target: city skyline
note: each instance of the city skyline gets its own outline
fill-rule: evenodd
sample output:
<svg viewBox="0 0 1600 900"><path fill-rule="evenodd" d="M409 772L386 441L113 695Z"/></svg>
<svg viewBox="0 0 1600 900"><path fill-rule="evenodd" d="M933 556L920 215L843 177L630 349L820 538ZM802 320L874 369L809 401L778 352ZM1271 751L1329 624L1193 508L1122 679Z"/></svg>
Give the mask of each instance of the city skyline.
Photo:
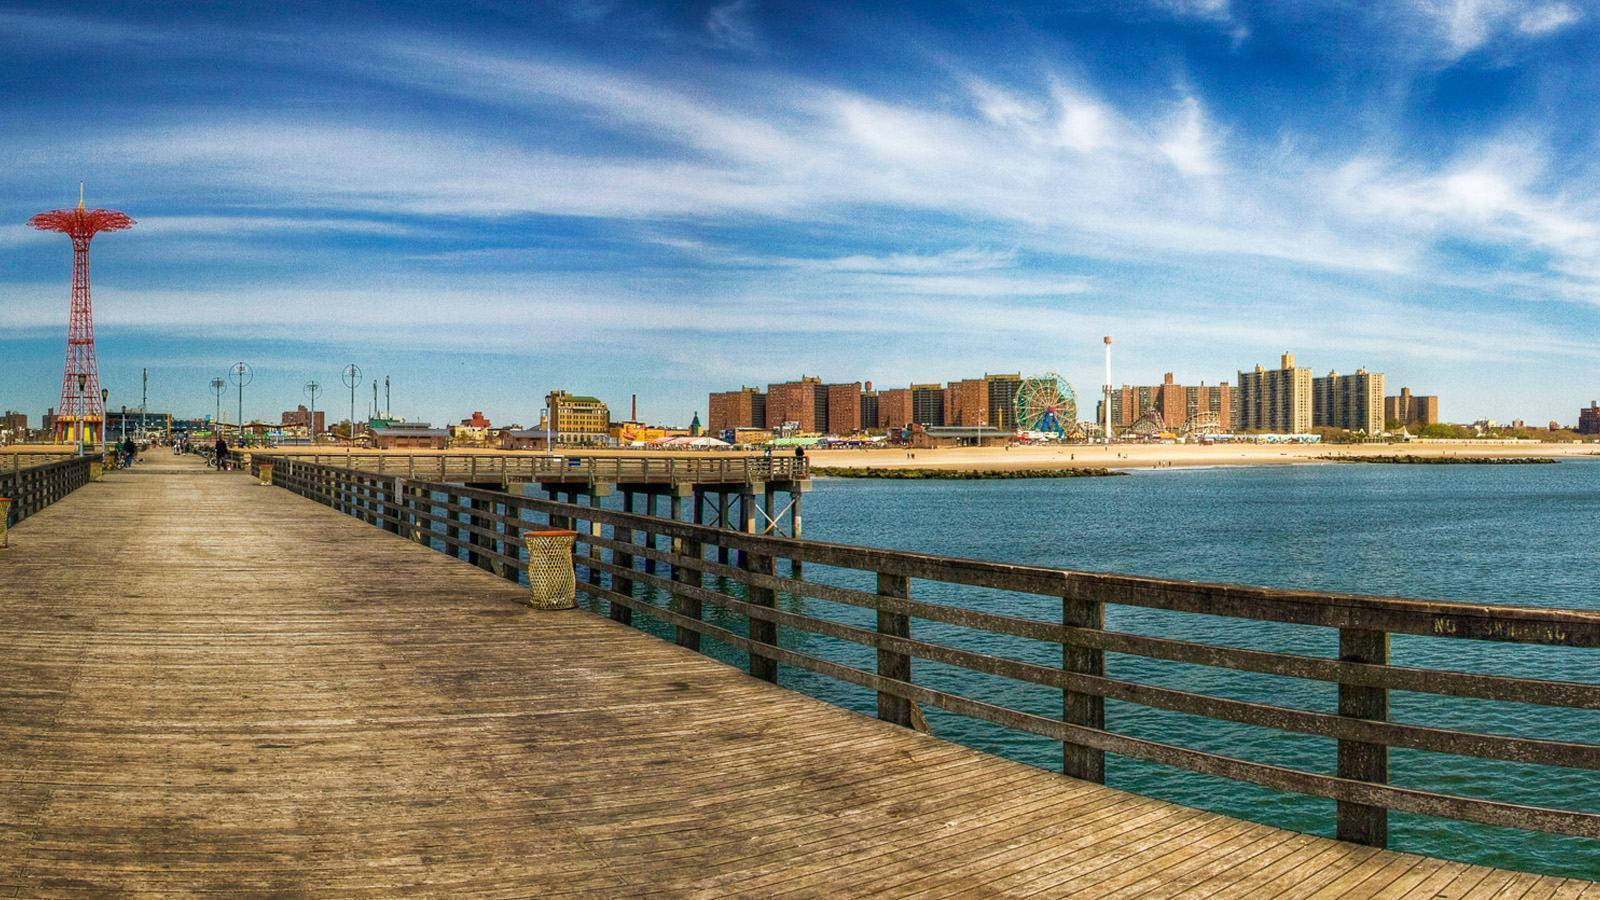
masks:
<svg viewBox="0 0 1600 900"><path fill-rule="evenodd" d="M712 391L759 373L834 371L886 385L915 383L928 369L1060 371L1091 407L1101 382L1098 336L1116 335L1116 382L1146 383L1163 371L1233 371L1218 361L1268 359L1290 346L1306 361L1352 360L1440 396L1443 419L1566 420L1595 393L1587 335L1600 326L1600 172L1592 161L1595 15L1571 2L1280 4L1194 0L1050 6L818 6L801 12L739 0L698 5L568 2L529 9L346 6L276 14L228 3L187 10L181 27L156 6L108 12L89 4L0 4L9 142L0 155L0 402L38 415L58 400L70 259L57 242L22 225L33 212L68 205L86 179L89 205L127 210L140 229L95 249L95 311L102 377L117 407L149 367L153 407L199 413L212 407L205 383L241 358L257 367L246 410L261 419L297 403L305 380L332 382L346 361L396 376L395 411L442 422L477 407L526 418L552 384L616 400L639 393L643 419L687 421Z"/></svg>

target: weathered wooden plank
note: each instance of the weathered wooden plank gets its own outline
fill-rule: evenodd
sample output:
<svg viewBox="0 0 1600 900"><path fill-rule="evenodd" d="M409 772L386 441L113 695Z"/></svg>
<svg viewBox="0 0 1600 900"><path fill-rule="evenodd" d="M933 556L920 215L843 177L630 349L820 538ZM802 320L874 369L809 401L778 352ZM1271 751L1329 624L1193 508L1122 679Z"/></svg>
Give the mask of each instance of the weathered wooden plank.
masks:
<svg viewBox="0 0 1600 900"><path fill-rule="evenodd" d="M0 822L0 891L23 895L194 892L532 895L678 893L906 893L910 884L940 894L1047 888L1087 872L1085 886L1129 887L1172 871L1174 880L1199 879L1257 857L1264 834L1341 854L1349 845L1268 830L1007 762L767 685L706 658L581 611L534 611L522 606L524 587L237 474L195 478L113 476L93 491L76 492L18 528L31 550L0 559L0 610ZM394 499L325 485L316 493L370 515ZM632 599L633 608L722 640L706 623ZM870 673L866 687L926 701L925 689ZM507 510L476 509L495 540L508 542ZM1383 852L1377 871L1417 869L1415 858ZM693 584L635 571L681 592ZM409 508L375 517L411 522Z"/></svg>

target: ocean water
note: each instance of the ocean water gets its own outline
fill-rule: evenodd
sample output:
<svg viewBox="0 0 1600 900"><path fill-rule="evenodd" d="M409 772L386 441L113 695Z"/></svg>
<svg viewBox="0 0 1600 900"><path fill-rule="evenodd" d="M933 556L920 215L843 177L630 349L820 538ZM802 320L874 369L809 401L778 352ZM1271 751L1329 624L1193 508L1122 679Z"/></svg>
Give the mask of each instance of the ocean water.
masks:
<svg viewBox="0 0 1600 900"><path fill-rule="evenodd" d="M1149 470L1115 478L924 482L818 479L804 503L807 538L1010 562L1165 577L1498 604L1600 609L1600 461L1569 461L1553 466L1462 466L1351 465ZM1391 751L1392 784L1528 804L1600 813L1600 773L1398 749ZM1396 849L1544 873L1600 879L1600 842L1391 812L1389 845ZM1332 835L1334 803L1107 755L1107 784L1143 794L1319 835ZM1334 771L1334 740L1107 702L1107 727L1119 733L1329 774ZM1600 743L1600 713L1391 691L1391 719L1440 727ZM1600 650L1534 647L1395 635L1390 654L1394 664L1600 683ZM1336 685L1108 654L1106 671L1114 677L1251 701L1336 713ZM1336 656L1336 631L1115 606L1106 609L1109 629L1285 652ZM1060 692L916 659L915 682L1051 717L1060 715ZM929 725L942 737L1058 772L1062 761L1059 743L928 708ZM1059 622L1060 600L913 580L916 598ZM1056 646L914 619L913 637L1046 665L1060 664ZM872 692L785 666L779 683L869 714L875 710ZM781 644L870 670L875 656L868 647L780 628ZM870 628L871 613L803 597L780 596L782 607ZM873 590L872 574L807 566L805 579ZM743 619L708 607L707 619L743 633ZM706 641L707 652L734 664L745 663L739 652ZM711 579L707 585L738 594L738 586ZM645 629L666 635L660 624L635 618Z"/></svg>

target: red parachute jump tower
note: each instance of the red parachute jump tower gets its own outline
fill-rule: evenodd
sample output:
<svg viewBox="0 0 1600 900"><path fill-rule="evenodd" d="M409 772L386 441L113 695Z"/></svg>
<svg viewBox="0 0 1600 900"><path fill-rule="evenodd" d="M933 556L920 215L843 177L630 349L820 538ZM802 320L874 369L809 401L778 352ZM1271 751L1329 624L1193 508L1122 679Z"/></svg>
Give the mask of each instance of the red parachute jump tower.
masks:
<svg viewBox="0 0 1600 900"><path fill-rule="evenodd" d="M55 440L59 443L91 443L99 440L104 428L105 412L98 379L90 290L89 248L91 240L98 232L130 229L136 222L123 212L85 208L80 184L80 202L76 209L43 212L31 218L27 223L38 230L64 233L70 237L74 248L69 329L60 402L54 422Z"/></svg>

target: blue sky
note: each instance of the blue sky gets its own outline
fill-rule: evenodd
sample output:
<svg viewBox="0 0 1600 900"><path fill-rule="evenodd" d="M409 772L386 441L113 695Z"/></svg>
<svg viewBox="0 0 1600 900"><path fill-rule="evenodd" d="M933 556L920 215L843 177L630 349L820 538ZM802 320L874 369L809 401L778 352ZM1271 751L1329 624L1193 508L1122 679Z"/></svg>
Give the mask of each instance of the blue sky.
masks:
<svg viewBox="0 0 1600 900"><path fill-rule="evenodd" d="M485 2L255 5L0 3L0 403L39 415L58 395L68 299L69 243L22 225L34 212L69 205L85 179L91 204L128 211L140 225L94 243L95 309L101 373L116 406L137 399L139 368L150 368L151 406L195 415L213 407L206 381L240 358L256 367L245 414L261 418L297 404L308 379L334 386L319 405L348 409L338 373L347 361L394 381L395 413L447 422L482 408L494 421L531 423L550 386L603 396L621 413L635 392L645 419L686 422L710 391L812 375L892 386L1003 371L1061 371L1091 406L1101 380L1101 334L1114 334L1116 382L1219 381L1290 348L1318 373L1367 367L1440 400L1445 418L1572 419L1600 390L1593 358L1600 321L1599 9L1575 0L1316 0L1254 3L1241 0L910 4Z"/></svg>

